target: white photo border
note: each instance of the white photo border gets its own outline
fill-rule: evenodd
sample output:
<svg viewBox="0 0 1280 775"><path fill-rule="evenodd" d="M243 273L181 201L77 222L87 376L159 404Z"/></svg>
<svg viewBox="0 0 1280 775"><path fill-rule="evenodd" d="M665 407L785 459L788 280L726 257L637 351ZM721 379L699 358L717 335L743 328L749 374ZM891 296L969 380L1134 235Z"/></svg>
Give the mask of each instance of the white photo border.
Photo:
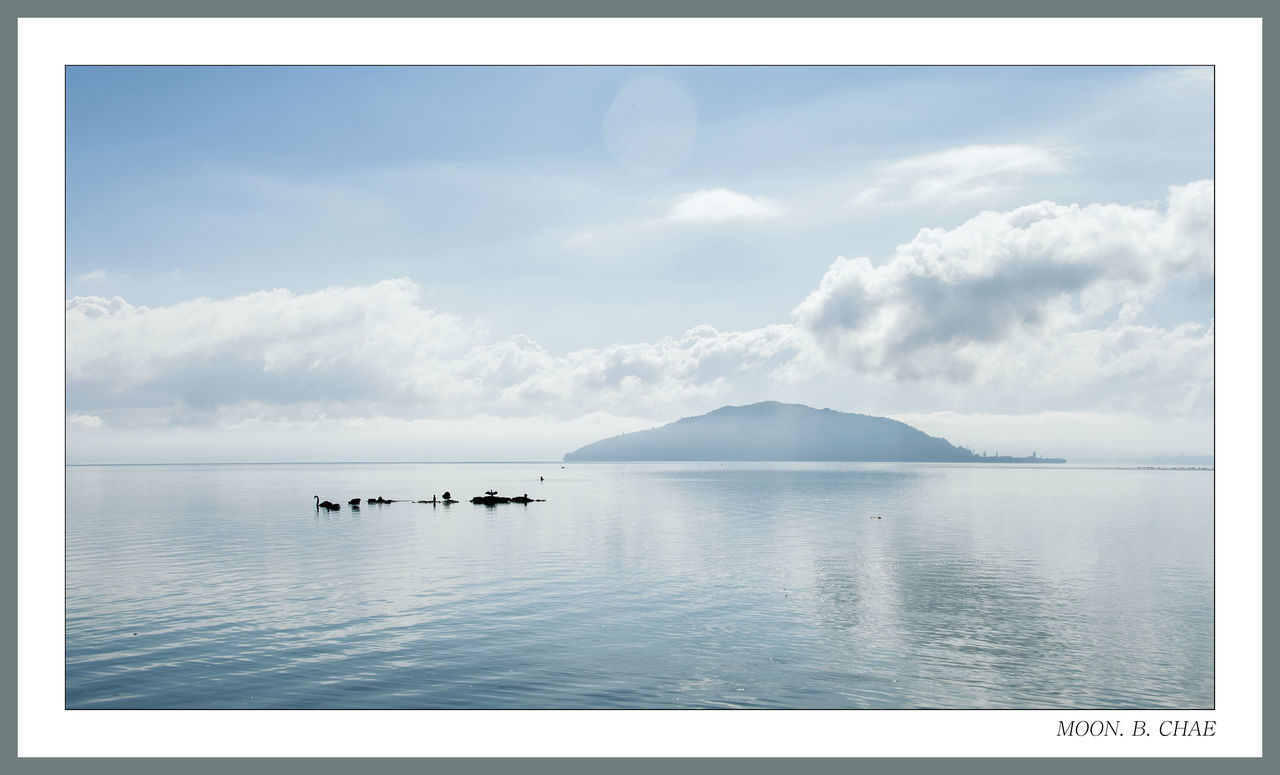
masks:
<svg viewBox="0 0 1280 775"><path fill-rule="evenodd" d="M21 19L18 26L19 166L18 755L23 756L700 756L1261 756L1262 293L1262 22L1254 19L109 19ZM1216 693L1213 711L771 711L690 713L678 711L272 711L65 711L64 526L43 499L64 487L64 209L64 71L76 64L546 64L1213 65L1215 69L1215 361ZM1215 720L1214 738L1056 738L1058 721L1097 720Z"/></svg>

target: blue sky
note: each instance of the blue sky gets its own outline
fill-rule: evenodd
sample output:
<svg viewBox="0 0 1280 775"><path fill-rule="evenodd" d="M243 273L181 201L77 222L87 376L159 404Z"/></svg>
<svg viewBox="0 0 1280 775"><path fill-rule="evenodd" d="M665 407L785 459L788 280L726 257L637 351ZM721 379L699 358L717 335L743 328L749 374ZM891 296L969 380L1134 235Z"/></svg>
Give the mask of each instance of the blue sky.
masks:
<svg viewBox="0 0 1280 775"><path fill-rule="evenodd" d="M969 446L1093 457L1212 451L1212 73L1204 68L1018 68L714 67L700 68L72 67L67 70L68 459L550 459L599 436L646 427L729 404L774 399L897 417ZM347 454L317 456L313 441L324 429L348 439Z"/></svg>

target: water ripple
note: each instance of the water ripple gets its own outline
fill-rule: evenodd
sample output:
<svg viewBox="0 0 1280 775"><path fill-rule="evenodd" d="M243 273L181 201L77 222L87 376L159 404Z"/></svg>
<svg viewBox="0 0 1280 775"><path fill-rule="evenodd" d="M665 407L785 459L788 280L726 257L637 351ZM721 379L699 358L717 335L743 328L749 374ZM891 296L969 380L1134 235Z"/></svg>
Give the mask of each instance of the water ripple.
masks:
<svg viewBox="0 0 1280 775"><path fill-rule="evenodd" d="M964 708L1209 707L1213 701L1212 473L901 465L641 465L556 467L504 465L70 467L67 480L66 704L74 708ZM312 493L332 498L494 490L546 497L546 502L508 508L400 503L320 514L312 508Z"/></svg>

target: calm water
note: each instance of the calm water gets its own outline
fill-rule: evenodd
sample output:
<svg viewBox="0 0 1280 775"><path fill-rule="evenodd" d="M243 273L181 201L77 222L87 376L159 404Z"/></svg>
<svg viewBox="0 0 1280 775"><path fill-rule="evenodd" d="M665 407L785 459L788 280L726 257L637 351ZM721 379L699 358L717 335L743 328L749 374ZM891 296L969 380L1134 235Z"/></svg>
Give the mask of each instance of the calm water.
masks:
<svg viewBox="0 0 1280 775"><path fill-rule="evenodd" d="M1211 707L1213 703L1213 517L1211 472L1016 466L880 464L590 464L528 463L67 467L66 706L74 708L909 708ZM403 503L349 510L350 497L428 498L448 490L465 502L450 506ZM547 501L484 507L464 500L489 488ZM345 504L340 512L316 513L312 495Z"/></svg>

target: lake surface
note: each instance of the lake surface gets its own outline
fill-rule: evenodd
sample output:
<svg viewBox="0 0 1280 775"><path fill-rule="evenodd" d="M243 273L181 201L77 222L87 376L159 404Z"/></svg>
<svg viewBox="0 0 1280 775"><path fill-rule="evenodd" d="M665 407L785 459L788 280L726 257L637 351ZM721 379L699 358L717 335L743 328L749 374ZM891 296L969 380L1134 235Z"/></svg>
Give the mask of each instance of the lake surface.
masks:
<svg viewBox="0 0 1280 775"><path fill-rule="evenodd" d="M1204 708L1213 706L1213 472L983 464L510 464L75 466L66 468L66 706L80 708ZM429 499L449 489L462 503L346 506L349 498ZM546 501L483 507L466 500L489 489ZM312 495L344 504L339 512L316 512Z"/></svg>

